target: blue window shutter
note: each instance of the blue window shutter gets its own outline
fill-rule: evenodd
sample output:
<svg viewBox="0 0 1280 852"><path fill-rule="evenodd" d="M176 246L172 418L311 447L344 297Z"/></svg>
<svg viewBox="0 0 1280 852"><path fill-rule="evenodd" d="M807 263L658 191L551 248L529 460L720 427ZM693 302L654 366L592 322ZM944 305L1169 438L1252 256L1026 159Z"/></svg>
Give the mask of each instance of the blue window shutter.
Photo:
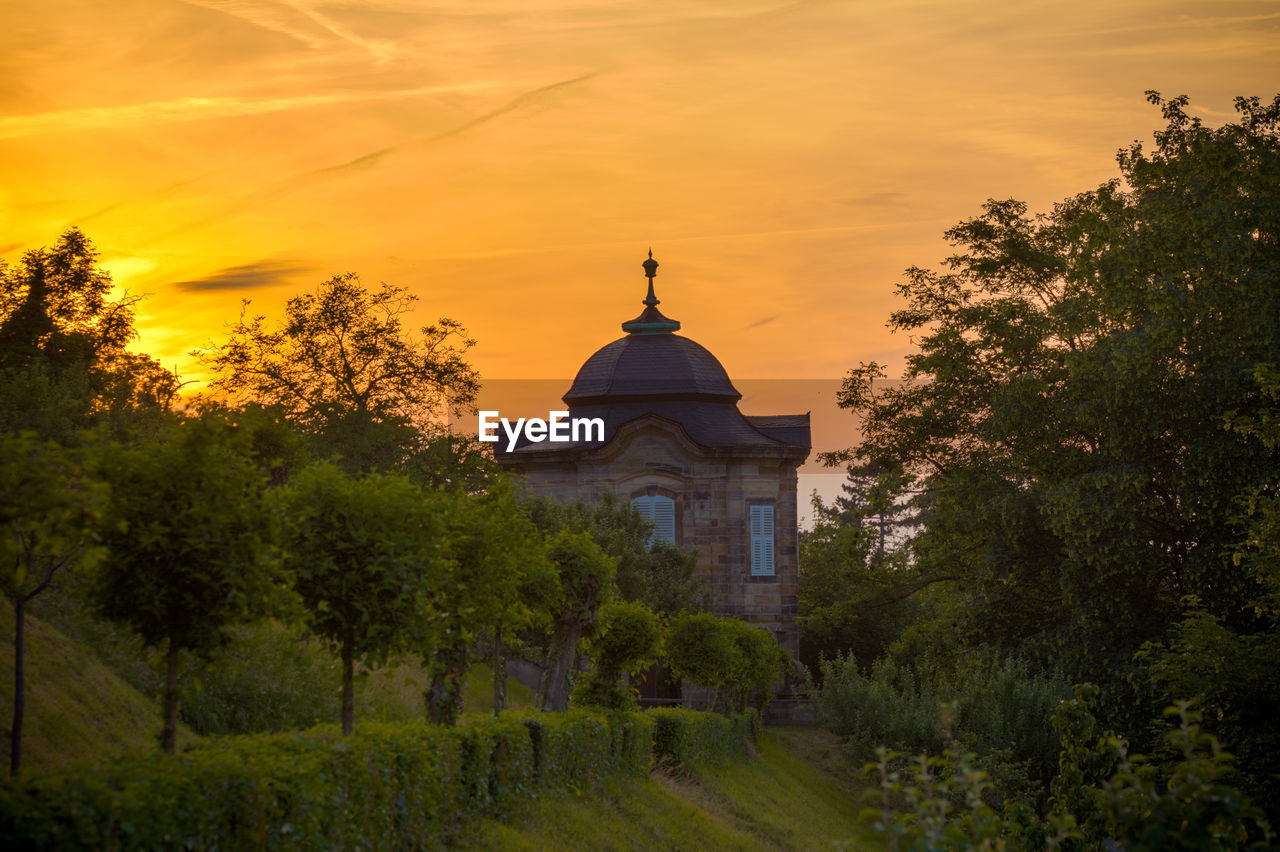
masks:
<svg viewBox="0 0 1280 852"><path fill-rule="evenodd" d="M755 576L771 576L775 574L774 553L774 507L770 505L751 505L749 509L750 556L751 574Z"/></svg>
<svg viewBox="0 0 1280 852"><path fill-rule="evenodd" d="M664 541L672 543L676 542L675 529L674 500L668 497L658 495L656 496L644 496L633 499L632 503L644 517L653 523L654 529L650 544L656 541Z"/></svg>

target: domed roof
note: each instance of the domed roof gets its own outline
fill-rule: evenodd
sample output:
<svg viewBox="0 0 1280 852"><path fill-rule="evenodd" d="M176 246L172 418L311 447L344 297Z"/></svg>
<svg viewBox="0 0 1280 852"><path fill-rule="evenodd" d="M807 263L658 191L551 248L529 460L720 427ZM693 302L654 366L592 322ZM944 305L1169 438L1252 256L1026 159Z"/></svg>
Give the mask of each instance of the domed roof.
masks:
<svg viewBox="0 0 1280 852"><path fill-rule="evenodd" d="M651 252L643 265L648 282L648 295L643 301L645 308L637 318L621 324L626 336L600 349L585 362L563 399L569 406L644 399L700 400L736 403L742 396L732 385L724 368L711 352L694 341L675 335L681 324L658 311L653 281L658 265Z"/></svg>
<svg viewBox="0 0 1280 852"><path fill-rule="evenodd" d="M634 332L601 348L585 362L563 400L570 405L660 397L666 399L702 399L734 403L742 396L733 386L724 368L712 353L696 342L672 333L646 334Z"/></svg>
<svg viewBox="0 0 1280 852"><path fill-rule="evenodd" d="M575 458L611 443L629 423L665 423L710 453L803 460L810 451L809 415L745 416L736 407L741 397L718 359L698 343L675 334L681 323L660 313L652 282L658 265L651 253L643 265L649 285L641 315L621 325L627 335L599 349L583 364L564 399L572 417L602 421L603 433L552 445L521 435L513 447L494 446L495 457L504 465L519 465Z"/></svg>

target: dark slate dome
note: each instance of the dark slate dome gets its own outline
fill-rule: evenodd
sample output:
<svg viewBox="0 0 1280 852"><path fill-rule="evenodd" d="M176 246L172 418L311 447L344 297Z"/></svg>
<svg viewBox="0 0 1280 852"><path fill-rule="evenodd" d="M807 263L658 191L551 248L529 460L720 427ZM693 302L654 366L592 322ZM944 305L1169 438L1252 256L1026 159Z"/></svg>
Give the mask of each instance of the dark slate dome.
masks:
<svg viewBox="0 0 1280 852"><path fill-rule="evenodd" d="M653 281L658 265L651 253L643 264L648 282L648 294L643 303L646 307L638 317L621 325L628 335L600 349L585 362L563 399L570 407L608 403L620 403L660 398L666 400L700 400L735 404L742 396L732 385L724 368L710 351L693 341L674 334L681 323L666 317L658 310Z"/></svg>
<svg viewBox="0 0 1280 852"><path fill-rule="evenodd" d="M581 367L570 389L562 399L571 406L609 401L620 402L659 397L666 399L696 399L736 403L742 396L733 386L723 366L711 352L696 342L672 333L632 333L596 351Z"/></svg>
<svg viewBox="0 0 1280 852"><path fill-rule="evenodd" d="M516 465L518 459L540 460L567 458L611 442L622 427L637 420L657 417L675 426L696 444L713 451L750 452L803 460L809 452L809 416L745 417L736 406L741 398L718 359L698 343L675 334L681 323L660 313L652 282L658 265L651 255L643 264L650 285L641 315L621 325L627 335L598 350L583 364L564 399L572 418L599 419L604 423L604 436L550 446L522 435L514 449L506 450L495 444L495 458Z"/></svg>

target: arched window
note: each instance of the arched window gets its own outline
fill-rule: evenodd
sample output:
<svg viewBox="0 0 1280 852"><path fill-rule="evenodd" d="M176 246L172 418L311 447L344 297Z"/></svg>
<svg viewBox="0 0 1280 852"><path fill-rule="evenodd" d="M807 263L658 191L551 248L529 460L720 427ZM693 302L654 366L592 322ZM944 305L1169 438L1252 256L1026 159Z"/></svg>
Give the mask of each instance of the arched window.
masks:
<svg viewBox="0 0 1280 852"><path fill-rule="evenodd" d="M674 501L672 498L660 495L636 497L632 502L642 515L654 524L654 532L649 544L657 541L676 542Z"/></svg>

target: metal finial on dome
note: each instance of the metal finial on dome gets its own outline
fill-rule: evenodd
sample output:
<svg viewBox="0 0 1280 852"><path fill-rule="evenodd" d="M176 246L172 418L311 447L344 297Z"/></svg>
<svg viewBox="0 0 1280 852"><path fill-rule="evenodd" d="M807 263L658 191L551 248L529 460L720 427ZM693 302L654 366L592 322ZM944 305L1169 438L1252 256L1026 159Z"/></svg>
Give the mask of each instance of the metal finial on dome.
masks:
<svg viewBox="0 0 1280 852"><path fill-rule="evenodd" d="M663 315L656 306L660 303L655 294L653 281L659 264L652 256L652 252L650 248L647 260L642 263L648 282L648 293L643 303L646 307L639 317L622 324L623 330L634 335L670 334L680 328L680 323Z"/></svg>
<svg viewBox="0 0 1280 852"><path fill-rule="evenodd" d="M650 306L656 305L660 303L655 294L653 280L656 274L657 267L659 266L658 262L653 259L652 250L650 247L648 254L648 259L642 263L648 282L648 291L647 296L643 303Z"/></svg>

